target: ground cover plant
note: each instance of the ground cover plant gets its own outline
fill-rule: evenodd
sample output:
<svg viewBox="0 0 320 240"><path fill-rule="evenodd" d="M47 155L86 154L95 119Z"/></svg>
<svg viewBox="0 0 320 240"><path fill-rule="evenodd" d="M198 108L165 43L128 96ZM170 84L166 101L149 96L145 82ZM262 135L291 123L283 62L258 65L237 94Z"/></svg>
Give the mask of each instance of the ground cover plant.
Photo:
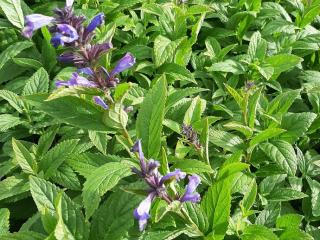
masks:
<svg viewBox="0 0 320 240"><path fill-rule="evenodd" d="M13 0L0 0L0 239L94 239L116 240L121 239L188 239L299 240L320 239L320 140L320 56L319 52L320 32L320 0L292 0L272 1L250 0L189 0L81 0L77 1Z"/></svg>

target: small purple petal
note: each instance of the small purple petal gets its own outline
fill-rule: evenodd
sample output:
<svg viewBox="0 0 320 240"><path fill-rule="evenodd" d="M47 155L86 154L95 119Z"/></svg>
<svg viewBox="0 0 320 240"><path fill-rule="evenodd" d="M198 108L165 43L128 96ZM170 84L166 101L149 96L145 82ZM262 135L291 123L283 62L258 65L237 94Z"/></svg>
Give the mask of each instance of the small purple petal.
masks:
<svg viewBox="0 0 320 240"><path fill-rule="evenodd" d="M84 67L86 68L82 68L78 69L78 73L82 73L90 76L94 75L94 74L93 70L89 67Z"/></svg>
<svg viewBox="0 0 320 240"><path fill-rule="evenodd" d="M186 177L186 173L180 171L182 170L178 169L175 169L175 171L173 172L171 172L162 177L160 183L162 184L167 181L170 180L168 181L175 179L178 181L184 179Z"/></svg>
<svg viewBox="0 0 320 240"><path fill-rule="evenodd" d="M196 189L197 188L201 181L199 176L197 175L193 175L188 177L189 178L189 182L186 187L184 195L180 198L180 201L183 202L188 201L195 202L199 202L201 199L200 194L196 192L195 193Z"/></svg>
<svg viewBox="0 0 320 240"><path fill-rule="evenodd" d="M162 177L161 176L159 172L158 169L160 167L160 163L159 162L152 159L150 159L147 164L147 171L148 175L153 175L158 177Z"/></svg>
<svg viewBox="0 0 320 240"><path fill-rule="evenodd" d="M23 30L22 31L22 35L27 38L31 38L33 34L33 32L40 28L49 24L54 21L54 19L53 17L49 17L41 14L30 14L32 15L27 15L25 18L25 26Z"/></svg>
<svg viewBox="0 0 320 240"><path fill-rule="evenodd" d="M143 231L145 229L147 222L148 218L150 217L149 212L150 212L151 204L155 196L155 193L153 192L149 194L146 199L144 199L134 211L134 216L139 222L139 227L140 231Z"/></svg>
<svg viewBox="0 0 320 240"><path fill-rule="evenodd" d="M57 24L56 27L57 31L52 39L51 38L51 43L52 43L54 47L56 47L60 45L64 46L64 43L70 43L76 41L79 37L79 36L75 28L70 25L66 24Z"/></svg>
<svg viewBox="0 0 320 240"><path fill-rule="evenodd" d="M63 47L64 43L62 40L63 35L59 33L56 33L51 39L51 44L56 48L60 45L62 45Z"/></svg>
<svg viewBox="0 0 320 240"><path fill-rule="evenodd" d="M105 17L103 13L100 13L94 17L86 28L85 30L86 34L87 34L93 31L104 22L104 17Z"/></svg>
<svg viewBox="0 0 320 240"><path fill-rule="evenodd" d="M75 86L92 87L97 87L97 84L94 82L90 81L87 79L83 77L78 75L78 73L73 73L71 78L67 81L57 81L56 84L57 87L66 86L71 87Z"/></svg>
<svg viewBox="0 0 320 240"><path fill-rule="evenodd" d="M144 155L142 149L141 140L137 140L136 142L131 149L131 151L135 153L136 152L138 152L139 156L140 161L141 160L144 160Z"/></svg>
<svg viewBox="0 0 320 240"><path fill-rule="evenodd" d="M126 55L122 58L119 61L115 67L110 74L110 76L113 76L120 73L121 72L131 67L135 64L135 60L134 56L130 53L126 53Z"/></svg>
<svg viewBox="0 0 320 240"><path fill-rule="evenodd" d="M106 109L110 108L109 107L100 96L94 96L93 98L94 102L102 107L102 108Z"/></svg>

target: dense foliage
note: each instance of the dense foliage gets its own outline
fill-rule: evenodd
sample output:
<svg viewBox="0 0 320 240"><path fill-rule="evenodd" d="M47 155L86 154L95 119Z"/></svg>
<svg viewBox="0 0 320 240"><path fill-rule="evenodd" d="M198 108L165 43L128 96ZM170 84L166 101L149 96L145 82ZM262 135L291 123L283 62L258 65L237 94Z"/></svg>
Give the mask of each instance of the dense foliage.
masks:
<svg viewBox="0 0 320 240"><path fill-rule="evenodd" d="M0 0L0 239L58 239L103 239L107 240L128 239L188 239L299 240L320 239L320 115L320 30L320 0L286 0L278 1L246 0L80 0L76 1L16 0Z"/></svg>

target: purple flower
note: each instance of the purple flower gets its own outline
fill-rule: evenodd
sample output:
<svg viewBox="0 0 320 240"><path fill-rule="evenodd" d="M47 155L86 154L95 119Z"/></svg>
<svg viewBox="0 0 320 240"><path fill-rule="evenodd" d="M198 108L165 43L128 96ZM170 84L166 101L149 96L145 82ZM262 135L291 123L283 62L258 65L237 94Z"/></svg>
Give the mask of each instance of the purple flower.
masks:
<svg viewBox="0 0 320 240"><path fill-rule="evenodd" d="M75 28L70 25L66 24L57 24L56 27L57 32L56 32L54 36L51 40L51 42L54 47L58 47L60 45L64 46L65 43L71 43L75 41L79 38L79 36Z"/></svg>
<svg viewBox="0 0 320 240"><path fill-rule="evenodd" d="M109 107L100 96L94 96L93 99L96 104L99 105L106 110L106 109L110 108Z"/></svg>
<svg viewBox="0 0 320 240"><path fill-rule="evenodd" d="M194 202L198 202L202 199L201 198L199 193L195 192L197 188L201 181L198 175L192 175L187 178L189 178L189 182L187 186L186 187L184 195L180 198L180 201L183 202L190 201L196 203Z"/></svg>
<svg viewBox="0 0 320 240"><path fill-rule="evenodd" d="M25 26L23 30L22 31L22 35L27 38L31 38L33 34L34 31L53 22L54 20L54 18L53 17L49 17L41 14L30 14L32 15L27 15L25 18Z"/></svg>
<svg viewBox="0 0 320 240"><path fill-rule="evenodd" d="M104 20L105 17L103 13L100 13L94 17L86 28L85 31L86 34L88 34L92 32L105 21Z"/></svg>
<svg viewBox="0 0 320 240"><path fill-rule="evenodd" d="M67 81L56 81L56 83L55 83L57 87L67 86L68 87L78 86L89 87L97 87L97 84L81 76L77 73L73 73L71 78Z"/></svg>
<svg viewBox="0 0 320 240"><path fill-rule="evenodd" d="M145 228L147 224L147 221L150 216L149 211L150 213L151 204L154 198L155 198L155 194L154 192L150 192L146 199L144 199L134 211L134 216L139 222L139 227L140 231L143 231Z"/></svg>
<svg viewBox="0 0 320 240"><path fill-rule="evenodd" d="M95 75L94 74L93 70L89 67L84 67L86 68L82 68L78 69L78 72L81 73L91 76Z"/></svg>
<svg viewBox="0 0 320 240"><path fill-rule="evenodd" d="M110 75L111 79L114 75L118 74L123 71L131 67L135 64L135 60L134 56L130 53L126 53L125 56L120 59L114 69L111 71Z"/></svg>
<svg viewBox="0 0 320 240"><path fill-rule="evenodd" d="M141 160L144 160L144 155L142 149L141 140L137 140L135 144L133 146L131 150L131 151L135 153L136 151L139 155L139 159Z"/></svg>
<svg viewBox="0 0 320 240"><path fill-rule="evenodd" d="M175 169L175 171L173 172L171 172L167 174L161 178L160 183L161 184L165 183L166 181L170 181L174 179L176 179L178 181L184 179L186 175L187 174L183 172L182 173L180 169Z"/></svg>

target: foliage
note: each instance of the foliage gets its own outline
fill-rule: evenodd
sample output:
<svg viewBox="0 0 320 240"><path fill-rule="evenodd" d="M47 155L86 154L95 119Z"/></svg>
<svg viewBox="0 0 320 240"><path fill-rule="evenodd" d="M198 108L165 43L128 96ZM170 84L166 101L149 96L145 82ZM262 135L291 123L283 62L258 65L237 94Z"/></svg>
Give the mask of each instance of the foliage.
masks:
<svg viewBox="0 0 320 240"><path fill-rule="evenodd" d="M98 0L74 1L75 14L86 16L85 26L97 13L104 12L105 22L96 29L92 44L112 43L113 47L95 60L94 64L110 70L125 53L129 52L137 59L134 66L118 75L120 83L108 88L92 88L81 86L56 88L56 84L71 77L77 70L74 66L57 61L57 56L73 48L69 44L55 48L50 44L53 33L50 26L42 26L29 41L20 34L26 23L25 16L35 13L51 16L54 8L64 8L64 1L24 0L0 0L0 239L192 239L262 239L299 240L320 239L320 156L319 152L320 116L320 44L320 0L271 1L255 0L188 0ZM171 200L166 202L159 192L152 202L148 224L143 231L139 231L138 221L134 219L133 212L151 191L136 171L141 165L141 154L130 151L136 141L140 139L145 158L159 161L159 173L151 173L160 178L178 169L187 174L200 176L201 182L197 190L201 197L200 203L180 200L189 181L171 179L163 184ZM93 96L102 97L107 103L107 109L95 104Z"/></svg>

